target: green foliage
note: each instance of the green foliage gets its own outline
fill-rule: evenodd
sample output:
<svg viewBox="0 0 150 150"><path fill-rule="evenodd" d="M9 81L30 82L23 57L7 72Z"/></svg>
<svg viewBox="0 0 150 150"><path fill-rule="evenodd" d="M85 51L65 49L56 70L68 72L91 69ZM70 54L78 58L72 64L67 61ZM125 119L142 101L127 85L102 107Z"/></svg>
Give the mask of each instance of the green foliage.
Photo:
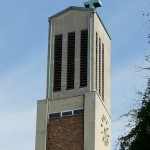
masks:
<svg viewBox="0 0 150 150"><path fill-rule="evenodd" d="M128 129L128 132L125 133L118 138L118 142L116 148L120 150L150 150L150 78L148 77L147 76L148 80L147 87L144 93L137 91L137 94L139 98L136 102L135 108L134 108L127 113L121 116L120 118L123 117L129 117L129 120L127 126L126 124L126 129ZM150 60L150 55L146 55L145 58L145 60L149 66ZM147 70L148 72L150 71L150 67L138 67L138 69L140 69Z"/></svg>
<svg viewBox="0 0 150 150"><path fill-rule="evenodd" d="M142 97L140 105L138 108L132 110L128 113L122 116L129 116L130 118L129 122L126 127L127 127L131 128L129 132L127 133L126 133L120 137L119 137L117 146L119 149L120 150L150 150L150 79L148 79L148 82L147 87L143 95L141 92L138 92L138 96L139 95Z"/></svg>
<svg viewBox="0 0 150 150"><path fill-rule="evenodd" d="M150 150L150 78L148 77L147 76L148 80L147 87L144 93L137 91L137 95L139 96L139 100L137 101L136 102L135 108L134 108L127 113L121 116L120 118L124 117L128 117L129 118L128 123L125 128L127 129L127 132L122 135L118 138L118 143L117 141L116 149L123 150ZM139 66L137 67L139 71L144 70L150 71L150 54L146 55L145 56L145 60L148 65L146 66L148 67ZM150 24L150 13L143 13L143 17L144 16L146 20L144 24ZM150 45L150 32L148 35L148 41Z"/></svg>

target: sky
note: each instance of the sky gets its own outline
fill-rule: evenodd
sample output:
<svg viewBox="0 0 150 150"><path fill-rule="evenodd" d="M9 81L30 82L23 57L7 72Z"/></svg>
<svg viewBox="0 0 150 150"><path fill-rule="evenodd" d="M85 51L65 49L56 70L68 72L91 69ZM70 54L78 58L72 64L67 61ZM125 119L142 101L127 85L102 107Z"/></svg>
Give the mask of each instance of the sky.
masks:
<svg viewBox="0 0 150 150"><path fill-rule="evenodd" d="M36 112L37 100L45 99L46 95L46 78L47 60L48 38L48 18L58 12L70 6L83 6L84 0L38 0L15 0L11 1L1 0L0 5L0 119L1 117L0 126L0 149L5 150L35 150ZM115 0L111 1L107 0L102 0L103 7L96 9L99 15L106 27L112 39L111 56L111 104L112 126L112 150L114 150L114 147L117 137L121 133L126 120L113 121L118 117L132 107L133 101L130 99L135 97L135 91L138 89L142 91L145 89L147 81L142 72L137 72L135 66L143 63L144 55L150 51L150 44L149 46L147 36L150 31L150 27L146 22L146 17L141 14L150 12L150 0Z"/></svg>

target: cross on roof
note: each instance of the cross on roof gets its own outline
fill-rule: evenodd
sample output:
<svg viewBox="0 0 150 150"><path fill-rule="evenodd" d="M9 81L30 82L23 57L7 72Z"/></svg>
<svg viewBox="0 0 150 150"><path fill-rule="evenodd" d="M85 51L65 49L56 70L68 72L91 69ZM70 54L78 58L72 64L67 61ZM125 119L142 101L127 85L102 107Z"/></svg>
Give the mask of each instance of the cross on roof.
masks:
<svg viewBox="0 0 150 150"><path fill-rule="evenodd" d="M88 8L95 8L103 6L102 5L101 1L99 0L89 0L85 2L84 1L84 6Z"/></svg>

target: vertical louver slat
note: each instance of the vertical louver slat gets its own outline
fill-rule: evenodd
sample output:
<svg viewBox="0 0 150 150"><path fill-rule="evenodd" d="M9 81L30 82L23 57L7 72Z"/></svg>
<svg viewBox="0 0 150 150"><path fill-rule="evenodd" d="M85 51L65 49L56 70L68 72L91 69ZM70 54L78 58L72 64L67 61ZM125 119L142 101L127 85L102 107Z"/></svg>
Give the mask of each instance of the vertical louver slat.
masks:
<svg viewBox="0 0 150 150"><path fill-rule="evenodd" d="M53 90L54 92L61 91L61 73L62 57L62 35L56 35L55 37L54 52L54 85Z"/></svg>
<svg viewBox="0 0 150 150"><path fill-rule="evenodd" d="M68 47L67 62L67 89L73 89L74 87L74 76L75 62L75 32L71 32L73 33L69 33L68 36Z"/></svg>
<svg viewBox="0 0 150 150"><path fill-rule="evenodd" d="M98 61L98 57L97 59L98 55L98 35L96 31L96 57L95 55L96 59L96 69L95 76L96 74L95 79L96 90L98 90L97 87L98 89L97 84L98 86L97 80L97 76L98 64L97 65Z"/></svg>
<svg viewBox="0 0 150 150"><path fill-rule="evenodd" d="M87 85L87 62L88 48L88 30L82 30L81 33L81 44L80 59L80 87L86 87Z"/></svg>
<svg viewBox="0 0 150 150"><path fill-rule="evenodd" d="M104 85L105 87L104 82L104 44L102 44L102 98L104 101Z"/></svg>
<svg viewBox="0 0 150 150"><path fill-rule="evenodd" d="M99 37L99 93L101 96L101 39Z"/></svg>

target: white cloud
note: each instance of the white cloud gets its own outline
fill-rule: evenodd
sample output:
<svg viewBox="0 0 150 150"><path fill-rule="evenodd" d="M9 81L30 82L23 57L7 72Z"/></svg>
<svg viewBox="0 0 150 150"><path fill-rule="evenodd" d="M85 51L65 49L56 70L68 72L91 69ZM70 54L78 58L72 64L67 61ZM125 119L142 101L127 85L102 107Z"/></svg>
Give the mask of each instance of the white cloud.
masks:
<svg viewBox="0 0 150 150"><path fill-rule="evenodd" d="M42 23L45 18L45 23L47 23L46 16L54 14L71 5L79 5L83 6L83 2L75 0L66 2L67 1L62 1L62 5L58 5L60 0L53 1L39 1L36 5L27 0L24 4L12 1L13 6L9 5L10 9L5 9L9 6L5 0L1 6L4 6L0 9L1 27L0 46L1 66L5 69L0 71L0 116L1 120L0 125L0 149L5 150L33 150L35 141L34 139L35 135L36 104L36 100L45 97L46 89L46 61L47 57L44 50L44 54L41 49L46 49L38 47L42 46L38 43L45 43L47 47L47 41L43 37L46 32L44 23ZM109 1L103 2L103 8L97 9L105 19L104 25L106 21L112 34L113 59L117 60L119 59L118 54L128 51L124 46L129 42L129 37L138 30L137 27L137 23L140 18L136 17L142 15L143 8L149 8L149 5L146 6L146 1L137 0L131 1L116 1L112 2ZM131 53L135 56L143 40L141 34L137 34L137 38L134 34L135 40L133 37L132 39L134 43L137 39L138 36L141 41L137 44L135 48L128 56L119 55L121 61L117 61L113 69L112 76L112 117L113 119L128 109L130 104L128 104L133 102L125 98L124 95L132 99L134 95L134 89L138 88L144 87L143 83L143 79L138 76L130 67L122 67L126 63L122 60L126 61L134 58L130 56ZM123 122L121 121L113 123L113 142L116 138L119 133L120 133ZM30 5L32 12L26 13ZM22 11L14 11L14 7ZM38 17L31 20L32 15ZM134 61L138 63L142 58ZM18 60L11 59L11 54L12 56ZM19 16L17 19L13 18L17 15ZM128 64L133 64L132 62L128 62ZM132 27L130 26L132 22ZM4 57L9 56L9 58ZM6 53L10 54L6 55Z"/></svg>
<svg viewBox="0 0 150 150"><path fill-rule="evenodd" d="M11 112L0 111L0 116L1 120L0 127L0 141L1 149L4 150L14 149L15 150L29 150L34 149L35 138L35 122L36 110L37 109L33 108L25 111L18 111L14 112L14 113L10 111Z"/></svg>
<svg viewBox="0 0 150 150"><path fill-rule="evenodd" d="M134 102L132 99L136 99L137 97L137 95L135 93L136 90L144 91L146 87L147 83L147 79L143 77L147 74L144 72L137 72L137 69L133 67L136 63L136 66L140 65L144 58L144 55L142 55L137 58L135 58L126 64L124 63L126 62L122 62L122 64L119 64L113 69L111 81L112 81L111 92L111 98L112 116L112 120L114 120L116 119L123 114L128 112L133 106ZM112 149L114 149L118 136L121 135L125 125L127 124L127 118L122 119L124 120L113 121L112 124Z"/></svg>
<svg viewBox="0 0 150 150"><path fill-rule="evenodd" d="M34 54L34 59L31 58L33 57L27 58L26 56L27 61L23 61L21 64L19 61L14 64L12 62L12 66L7 68L0 76L0 119L1 117L0 126L0 149L5 150L11 150L9 149L18 150L34 150L35 140L35 136L36 130L35 132L36 124L36 103L37 99L44 98L45 94L46 86L46 73L45 60L43 60L45 54L41 52L37 54L36 59Z"/></svg>
<svg viewBox="0 0 150 150"><path fill-rule="evenodd" d="M7 107L12 107L9 109L16 108L19 104L21 105L25 108L26 107L22 105L24 104L28 105L27 104L31 105L37 100L35 99L45 98L46 88L46 67L45 60L43 59L45 55L44 53L39 53L34 59L30 58L26 58L27 60L28 61L21 63L23 64L19 64L20 62L17 63L20 65L13 65L0 75L0 102L1 106L4 106L0 109L7 109Z"/></svg>
<svg viewBox="0 0 150 150"><path fill-rule="evenodd" d="M121 119L113 121L112 124L112 136L113 134L112 139L112 150L114 150L116 146L118 137L119 137L124 134L125 125L127 125L128 119L126 118L121 118Z"/></svg>

